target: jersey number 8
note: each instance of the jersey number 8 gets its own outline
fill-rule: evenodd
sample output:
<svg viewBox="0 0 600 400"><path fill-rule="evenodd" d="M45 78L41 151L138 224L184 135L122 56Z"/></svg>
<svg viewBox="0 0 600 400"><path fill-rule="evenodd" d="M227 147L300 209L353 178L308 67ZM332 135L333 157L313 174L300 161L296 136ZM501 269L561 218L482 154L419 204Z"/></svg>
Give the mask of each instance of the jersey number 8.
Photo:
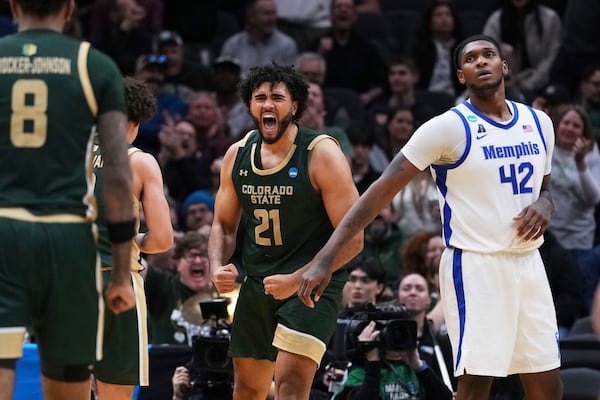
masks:
<svg viewBox="0 0 600 400"><path fill-rule="evenodd" d="M47 135L47 117L46 113L48 102L48 90L47 85L43 80L31 79L22 79L16 81L12 87L12 91L10 136L12 144L16 147L35 148L41 147L45 144Z"/></svg>

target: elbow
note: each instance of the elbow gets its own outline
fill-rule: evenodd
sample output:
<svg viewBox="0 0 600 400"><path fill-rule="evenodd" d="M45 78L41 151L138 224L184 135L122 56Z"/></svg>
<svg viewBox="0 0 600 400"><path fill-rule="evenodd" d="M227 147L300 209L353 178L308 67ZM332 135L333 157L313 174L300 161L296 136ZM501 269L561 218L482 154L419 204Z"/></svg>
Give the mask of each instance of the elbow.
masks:
<svg viewBox="0 0 600 400"><path fill-rule="evenodd" d="M174 246L174 241L173 234L169 235L163 235L152 237L152 234L150 234L147 241L148 245L144 246L143 243L140 250L148 254L152 254L163 253L168 251Z"/></svg>
<svg viewBox="0 0 600 400"><path fill-rule="evenodd" d="M163 237L161 237L157 244L157 247L160 248L157 252L165 252L169 250L173 247L174 243L174 237L172 233L170 235L166 235Z"/></svg>

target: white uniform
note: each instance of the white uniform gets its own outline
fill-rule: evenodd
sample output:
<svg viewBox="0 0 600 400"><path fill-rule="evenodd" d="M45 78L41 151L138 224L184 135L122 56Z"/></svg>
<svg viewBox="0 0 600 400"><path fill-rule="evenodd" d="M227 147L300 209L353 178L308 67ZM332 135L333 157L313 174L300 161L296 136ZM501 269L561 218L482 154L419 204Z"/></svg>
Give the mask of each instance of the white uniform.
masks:
<svg viewBox="0 0 600 400"><path fill-rule="evenodd" d="M553 125L548 116L523 104L506 102L513 115L510 120L501 123L490 119L466 102L427 122L418 129L402 151L405 157L420 170L430 166L438 189L444 239L448 248L443 254L440 266L440 281L445 317L453 348L456 376L466 373L474 375L504 376L508 374L538 372L556 368L560 365L554 307L544 267L537 250L543 240L524 242L515 236L519 222L513 219L526 207L538 199L544 175L549 174L554 143Z"/></svg>

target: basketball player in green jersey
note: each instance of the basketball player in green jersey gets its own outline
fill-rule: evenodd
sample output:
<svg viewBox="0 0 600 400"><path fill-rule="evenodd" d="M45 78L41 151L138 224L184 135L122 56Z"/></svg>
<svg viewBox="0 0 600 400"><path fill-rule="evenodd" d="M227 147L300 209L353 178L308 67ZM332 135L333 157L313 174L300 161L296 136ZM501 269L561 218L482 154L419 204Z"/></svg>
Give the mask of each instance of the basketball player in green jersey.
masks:
<svg viewBox="0 0 600 400"><path fill-rule="evenodd" d="M107 156L104 175L108 228L113 252L113 272L106 293L106 303L115 314L133 308L135 301L130 275L131 238L136 234L131 200L131 175L127 157L126 122L122 78L113 61L84 42L62 35L62 29L74 12L74 0L10 0L10 6L19 26L18 33L0 38L0 232L0 390L0 400L13 399L16 360L21 357L24 334L27 326L36 338L40 358L43 392L45 400L72 399L90 399L90 366L102 356L102 333L100 317L104 306L93 222L95 215L91 164L92 128L96 123L101 133L100 142Z"/></svg>
<svg viewBox="0 0 600 400"><path fill-rule="evenodd" d="M133 193L134 211L142 211L148 232L138 234L132 244L131 267L131 276L136 296L136 308L117 315L107 310L105 316L104 358L96 364L94 374L96 378L99 400L131 400L135 385L147 386L149 380L146 305L143 282L141 274L140 251L148 254L166 252L173 244L173 232L168 204L164 195L162 175L156 159L151 155L131 146L138 133L140 124L150 119L156 113L156 98L150 88L141 80L125 77L125 101L127 110L128 126L129 159L133 178ZM105 225L104 206L98 195L98 212L99 250L104 278L110 275L112 260L109 242ZM95 190L97 194L102 191L103 182L102 175L103 158L99 147L95 145L94 170L96 177Z"/></svg>
<svg viewBox="0 0 600 400"><path fill-rule="evenodd" d="M214 220L209 241L209 255L212 279L220 293L232 291L239 272L229 260L234 251L237 230L242 214L247 218L243 233L242 264L247 276L242 284L236 306L229 349L234 365L234 400L264 400L274 379L274 394L277 399L308 399L313 378L336 324L337 308L347 275L343 270L333 278L335 282L315 309L306 309L295 295L276 301L269 291L279 291L275 284L266 290L269 275L288 274L301 267L313 257L358 196L346 158L334 138L297 125L298 120L307 106L308 84L289 66L272 65L252 68L247 80L240 84L241 93L258 128L228 149L223 161L219 190L216 196ZM362 249L363 236L360 232L342 252L342 257L349 261Z"/></svg>

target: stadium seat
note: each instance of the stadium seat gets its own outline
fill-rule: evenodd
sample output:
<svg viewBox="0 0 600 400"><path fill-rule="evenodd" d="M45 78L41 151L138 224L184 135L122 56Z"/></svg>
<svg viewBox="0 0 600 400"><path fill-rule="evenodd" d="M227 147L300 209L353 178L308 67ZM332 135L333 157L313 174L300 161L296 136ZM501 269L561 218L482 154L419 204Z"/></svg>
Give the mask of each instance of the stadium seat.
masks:
<svg viewBox="0 0 600 400"><path fill-rule="evenodd" d="M600 371L600 339L593 333L584 333L580 334L573 334L564 339L560 340L561 366L563 369L584 367L587 368L591 368Z"/></svg>
<svg viewBox="0 0 600 400"><path fill-rule="evenodd" d="M600 371L587 368L573 368L571 369L561 369L560 374L564 387L563 400L596 400L600 392Z"/></svg>
<svg viewBox="0 0 600 400"><path fill-rule="evenodd" d="M590 316L586 316L578 319L575 321L569 332L570 336L571 335L590 333L594 333L593 326L592 328L591 322L591 318Z"/></svg>

